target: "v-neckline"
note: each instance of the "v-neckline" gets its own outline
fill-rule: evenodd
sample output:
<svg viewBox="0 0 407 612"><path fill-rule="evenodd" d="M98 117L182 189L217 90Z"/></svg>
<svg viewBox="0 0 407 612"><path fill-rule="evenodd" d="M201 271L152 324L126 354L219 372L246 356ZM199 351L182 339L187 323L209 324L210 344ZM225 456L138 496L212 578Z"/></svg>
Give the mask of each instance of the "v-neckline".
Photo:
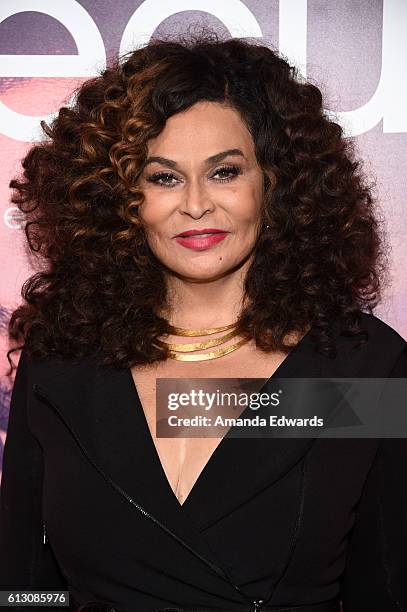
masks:
<svg viewBox="0 0 407 612"><path fill-rule="evenodd" d="M144 429L143 435L145 435L153 457L153 460L158 470L161 481L163 481L170 498L174 501L180 510L185 510L192 496L192 494L199 486L203 479L204 475L222 451L225 445L225 439L231 439L230 431L234 429L233 425L222 438L211 454L198 476L183 503L180 502L172 488L165 471L151 433L143 406L131 368L127 368L127 372L131 379L131 384L134 391L136 402L140 410L141 414L142 425ZM271 376L267 378L258 392L259 393L263 392L273 379L279 375L284 368L287 368L288 362L302 345L309 339L313 327L311 326L298 343L294 346L275 370ZM249 407L242 412L241 417L243 416Z"/></svg>

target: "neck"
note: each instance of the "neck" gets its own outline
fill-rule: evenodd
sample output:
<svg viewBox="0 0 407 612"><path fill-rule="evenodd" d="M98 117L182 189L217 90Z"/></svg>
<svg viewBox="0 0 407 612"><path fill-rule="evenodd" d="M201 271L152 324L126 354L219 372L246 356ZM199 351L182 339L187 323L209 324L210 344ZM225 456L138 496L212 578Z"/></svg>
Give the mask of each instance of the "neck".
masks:
<svg viewBox="0 0 407 612"><path fill-rule="evenodd" d="M243 284L247 266L220 278L206 281L181 278L173 276L168 278L169 312L161 315L168 319L173 326L196 329L210 327L217 327L235 322L238 318L243 306L244 298Z"/></svg>

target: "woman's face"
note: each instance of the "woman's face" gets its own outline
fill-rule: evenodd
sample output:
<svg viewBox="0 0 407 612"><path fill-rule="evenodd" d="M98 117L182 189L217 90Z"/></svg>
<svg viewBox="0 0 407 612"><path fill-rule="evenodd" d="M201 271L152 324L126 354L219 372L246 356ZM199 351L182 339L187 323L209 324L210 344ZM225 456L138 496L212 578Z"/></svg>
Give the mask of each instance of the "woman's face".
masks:
<svg viewBox="0 0 407 612"><path fill-rule="evenodd" d="M254 145L251 135L236 110L211 102L198 102L185 111L169 118L162 132L148 143L148 159L138 182L146 198L139 208L140 217L144 223L148 243L157 258L172 272L183 278L193 280L213 280L230 272L245 262L253 249L260 226L263 194L263 174L255 158ZM222 230L222 233L186 239L176 238L179 234L192 230L206 230Z"/></svg>

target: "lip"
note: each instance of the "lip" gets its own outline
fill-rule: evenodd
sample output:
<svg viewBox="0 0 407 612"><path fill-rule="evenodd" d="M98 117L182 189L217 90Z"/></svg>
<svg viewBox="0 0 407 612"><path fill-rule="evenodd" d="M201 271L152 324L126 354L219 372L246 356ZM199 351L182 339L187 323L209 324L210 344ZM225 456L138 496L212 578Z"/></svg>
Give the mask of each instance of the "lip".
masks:
<svg viewBox="0 0 407 612"><path fill-rule="evenodd" d="M224 230L219 229L215 228L199 228L195 229L192 229L182 232L175 237L180 237L193 235L205 233L209 233L213 234L218 233L226 233L226 231Z"/></svg>
<svg viewBox="0 0 407 612"><path fill-rule="evenodd" d="M206 237L196 235L196 231L192 234L185 236L176 236L175 239L177 243L186 248L198 251L202 251L212 247L223 240L227 236L229 232L217 231Z"/></svg>

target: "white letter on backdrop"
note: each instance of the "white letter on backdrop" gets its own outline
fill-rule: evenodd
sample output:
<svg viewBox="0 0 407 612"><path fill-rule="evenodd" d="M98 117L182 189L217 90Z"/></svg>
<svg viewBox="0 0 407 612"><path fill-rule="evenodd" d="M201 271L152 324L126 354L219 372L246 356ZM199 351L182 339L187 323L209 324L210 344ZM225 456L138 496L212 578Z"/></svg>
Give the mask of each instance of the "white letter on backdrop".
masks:
<svg viewBox="0 0 407 612"><path fill-rule="evenodd" d="M405 67L405 63L407 56L407 0L383 0L382 49L382 58L381 75L376 90L372 96L362 107L349 111L326 111L328 116L342 125L347 136L357 136L373 128L383 119L383 133L407 132L407 114L405 110L405 101L407 97L407 81ZM301 74L306 78L306 71L307 51L306 47L307 29L307 0L280 0L279 7L279 48L281 52L285 56L300 69Z"/></svg>
<svg viewBox="0 0 407 612"><path fill-rule="evenodd" d="M163 20L179 12L196 10L205 12L213 15L223 23L233 37L262 37L262 31L254 15L241 0L229 0L225 3L218 0L172 0L172 2L163 2L159 0L145 0L136 10L131 17L123 33L120 48L120 54L126 53L144 45L149 41L153 33Z"/></svg>
<svg viewBox="0 0 407 612"><path fill-rule="evenodd" d="M12 15L27 11L43 13L59 21L70 32L77 46L78 55L0 55L0 77L89 77L95 75L99 69L104 69L106 65L106 56L103 40L95 23L87 11L75 0L64 0L60 3L53 0L14 0L13 4L7 2L0 4L0 23ZM0 129L3 134L14 139L29 142L38 131L40 120L51 121L54 114L43 116L29 116L16 112L0 102Z"/></svg>

